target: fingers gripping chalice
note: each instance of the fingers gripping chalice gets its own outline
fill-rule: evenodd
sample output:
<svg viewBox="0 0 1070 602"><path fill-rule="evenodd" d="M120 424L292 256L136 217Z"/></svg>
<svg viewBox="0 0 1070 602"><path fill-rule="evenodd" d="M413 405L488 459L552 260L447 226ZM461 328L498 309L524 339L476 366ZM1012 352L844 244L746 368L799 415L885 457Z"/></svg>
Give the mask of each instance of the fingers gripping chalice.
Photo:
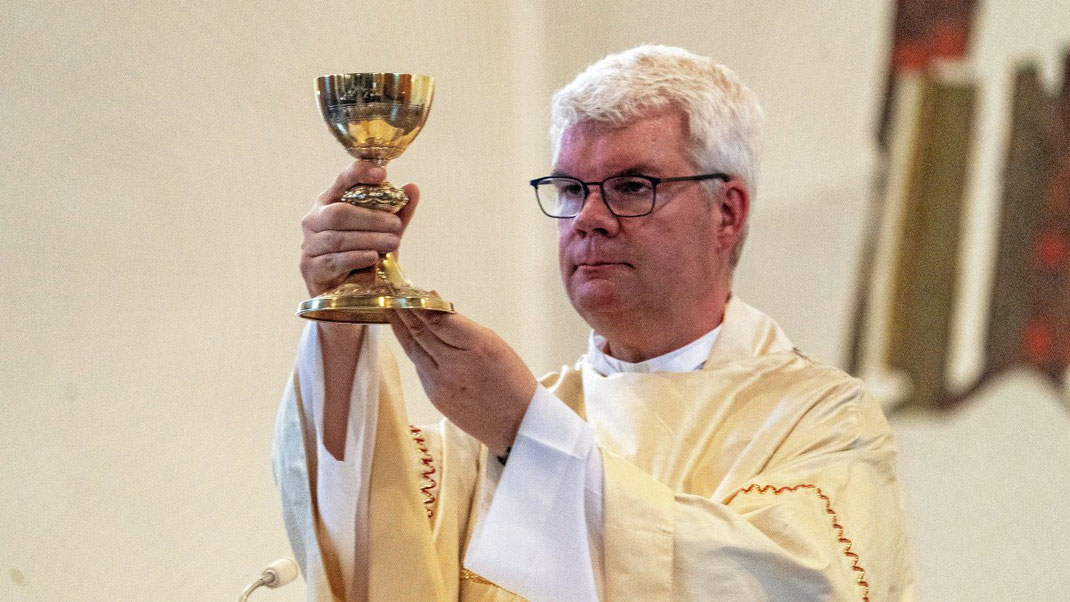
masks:
<svg viewBox="0 0 1070 602"><path fill-rule="evenodd" d="M332 133L356 159L373 161L382 166L402 154L423 127L431 106L434 85L432 78L424 75L388 73L329 74L316 79L316 86L319 108ZM436 294L417 287L403 275L394 253L381 254L374 266L353 272L346 282L332 290L301 303L298 312L301 317L325 321L361 323L386 323L388 313L397 310L420 309L453 312L453 305ZM401 189L384 182L380 185L356 185L343 194L342 200L359 207L396 213L406 205L409 199Z"/></svg>

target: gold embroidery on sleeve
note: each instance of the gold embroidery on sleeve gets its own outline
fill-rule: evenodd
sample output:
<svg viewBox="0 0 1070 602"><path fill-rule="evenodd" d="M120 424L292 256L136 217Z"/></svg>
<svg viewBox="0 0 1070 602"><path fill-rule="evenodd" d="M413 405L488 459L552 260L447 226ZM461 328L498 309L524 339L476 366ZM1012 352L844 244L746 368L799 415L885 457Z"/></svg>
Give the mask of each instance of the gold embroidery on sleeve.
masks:
<svg viewBox="0 0 1070 602"><path fill-rule="evenodd" d="M460 579L463 581L474 581L472 582L494 587L515 597L520 600L526 600L526 599L511 591L504 588L468 569L462 567L460 575Z"/></svg>
<svg viewBox="0 0 1070 602"><path fill-rule="evenodd" d="M434 514L433 507L436 501L436 497L434 491L437 486L436 480L432 477L436 472L433 463L433 459L426 444L426 440L420 428L410 425L410 432L420 455L420 460L424 467L422 474L425 483L419 488L423 494L425 499L423 501L428 518L433 518Z"/></svg>
<svg viewBox="0 0 1070 602"><path fill-rule="evenodd" d="M820 488L812 484L802 484L789 487L775 487L771 485L762 485L752 484L740 489L737 493L750 493L755 492L761 494L772 493L777 496L785 492L793 492L801 489L812 490L825 504L826 513L832 517L832 527L836 531L837 541L844 546L844 553L851 561L853 570L857 572L857 583L862 589L862 598L863 602L869 602L869 585L866 579L866 573L860 562L859 556L852 551L853 543L850 539L846 537L844 528L840 523L839 518L832 506L830 498L822 492Z"/></svg>
<svg viewBox="0 0 1070 602"><path fill-rule="evenodd" d="M486 585L491 585L497 587L494 583L475 573L466 568L462 568L460 578L462 580L469 580Z"/></svg>

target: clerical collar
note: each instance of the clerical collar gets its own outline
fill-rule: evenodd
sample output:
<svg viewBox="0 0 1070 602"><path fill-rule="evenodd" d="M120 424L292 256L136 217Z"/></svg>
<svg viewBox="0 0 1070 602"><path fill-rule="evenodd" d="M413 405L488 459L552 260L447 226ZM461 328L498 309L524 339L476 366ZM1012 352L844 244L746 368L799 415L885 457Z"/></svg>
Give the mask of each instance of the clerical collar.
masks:
<svg viewBox="0 0 1070 602"><path fill-rule="evenodd" d="M624 361L610 356L603 351L606 345L606 339L591 330L586 360L595 371L604 376L620 373L685 372L695 371L701 369L709 356L720 329L720 325L708 333L685 346L657 357L636 363Z"/></svg>

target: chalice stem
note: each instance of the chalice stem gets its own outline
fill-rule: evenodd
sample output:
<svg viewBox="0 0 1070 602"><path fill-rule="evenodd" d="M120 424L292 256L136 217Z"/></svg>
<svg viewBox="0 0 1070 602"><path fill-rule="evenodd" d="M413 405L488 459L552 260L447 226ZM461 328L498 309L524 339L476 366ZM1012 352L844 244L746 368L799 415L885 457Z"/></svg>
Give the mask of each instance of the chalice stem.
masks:
<svg viewBox="0 0 1070 602"><path fill-rule="evenodd" d="M381 185L358 184L350 188L342 195L341 200L356 206L376 210L387 211L391 213L398 213L408 202L408 197L403 190L384 181Z"/></svg>
<svg viewBox="0 0 1070 602"><path fill-rule="evenodd" d="M406 277L398 264L396 256L393 252L387 252L380 255L379 259L375 267L377 279L388 283L389 285L398 289L415 289L416 287Z"/></svg>

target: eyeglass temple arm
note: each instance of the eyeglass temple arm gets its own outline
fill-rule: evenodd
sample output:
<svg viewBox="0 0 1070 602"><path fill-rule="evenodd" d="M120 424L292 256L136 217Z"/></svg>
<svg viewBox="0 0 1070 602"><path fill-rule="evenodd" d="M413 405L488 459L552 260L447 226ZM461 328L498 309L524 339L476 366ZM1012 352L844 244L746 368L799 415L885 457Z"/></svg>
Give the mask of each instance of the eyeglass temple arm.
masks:
<svg viewBox="0 0 1070 602"><path fill-rule="evenodd" d="M718 172L719 173L704 174L692 176L687 176L664 178L650 178L658 183L665 182L688 181L698 181L712 179L719 179L726 182L732 179L729 174Z"/></svg>

